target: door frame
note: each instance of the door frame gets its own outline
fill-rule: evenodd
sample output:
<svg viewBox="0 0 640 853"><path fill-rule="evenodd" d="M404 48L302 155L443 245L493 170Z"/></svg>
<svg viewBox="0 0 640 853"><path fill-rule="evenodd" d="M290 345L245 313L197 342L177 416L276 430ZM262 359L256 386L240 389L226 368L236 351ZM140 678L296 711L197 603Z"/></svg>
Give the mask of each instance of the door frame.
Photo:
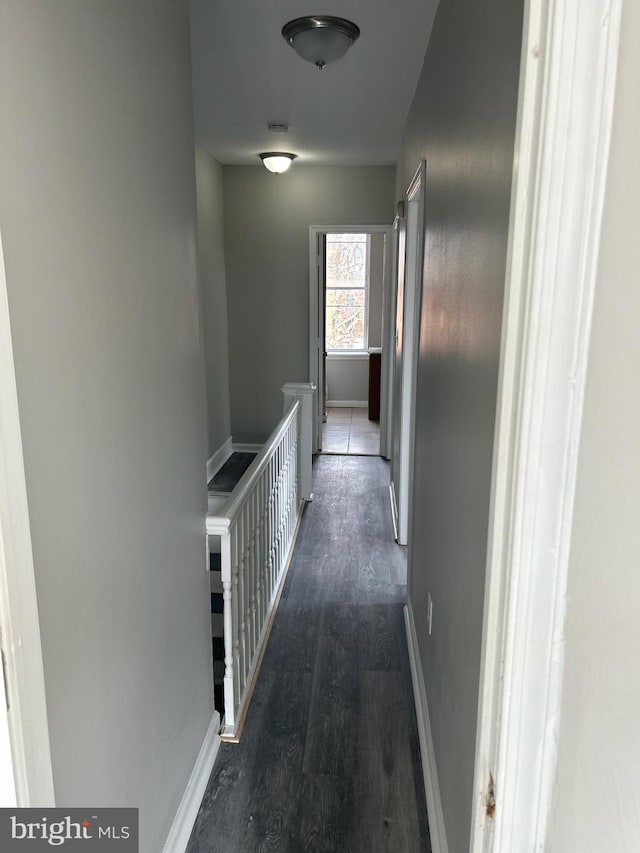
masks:
<svg viewBox="0 0 640 853"><path fill-rule="evenodd" d="M420 325L420 311L424 273L424 224L426 181L426 160L421 160L405 194L405 250L399 263L404 263L404 270L401 371L400 378L400 412L394 412L392 434L398 429L399 435L399 452L397 460L392 447L391 482L391 506L398 544L407 545L410 537L411 509L411 500L413 492L413 472L417 371ZM393 351L395 364L398 333L397 328L397 312L394 304L394 315L396 326L396 342ZM395 383L399 380L394 371L393 383L395 403Z"/></svg>
<svg viewBox="0 0 640 853"><path fill-rule="evenodd" d="M381 411L380 432L381 454L390 462L393 451L393 406L395 335L395 309L398 283L397 270L399 254L399 238L400 214L393 219L389 251L385 251L386 279L388 284L383 293L382 365Z"/></svg>
<svg viewBox="0 0 640 853"><path fill-rule="evenodd" d="M48 807L54 805L54 795L41 643L20 422L2 241L0 232L0 636L8 707L6 716L12 761L2 766L0 787L8 800L4 805L10 806L13 798L19 807L29 806Z"/></svg>
<svg viewBox="0 0 640 853"><path fill-rule="evenodd" d="M552 813L562 696L567 585L578 456L615 87L622 0L526 0L525 9L497 410L494 446L470 848L471 853L543 850Z"/></svg>
<svg viewBox="0 0 640 853"><path fill-rule="evenodd" d="M324 377L318 369L317 347L324 344L319 339L316 331L319 323L318 308L320 301L320 286L318 244L318 236L322 234L337 233L352 233L383 234L385 238L383 269L383 283L382 304L385 305L385 294L389 286L389 277L390 269L388 259L392 235L392 225L309 225L309 326L308 330L309 348L309 381L318 387L314 395L314 412L312 446L314 455L319 451L318 407L318 397ZM386 407L382 398L382 387L381 390L381 420ZM385 354L383 346L382 359L382 373L385 369Z"/></svg>
<svg viewBox="0 0 640 853"><path fill-rule="evenodd" d="M394 261L397 249L395 231L396 225L395 220L385 233L382 305L381 356L380 424L380 455L386 459L390 460L390 452L393 420L392 409L393 379L392 372L395 322L393 317L391 308L395 303Z"/></svg>

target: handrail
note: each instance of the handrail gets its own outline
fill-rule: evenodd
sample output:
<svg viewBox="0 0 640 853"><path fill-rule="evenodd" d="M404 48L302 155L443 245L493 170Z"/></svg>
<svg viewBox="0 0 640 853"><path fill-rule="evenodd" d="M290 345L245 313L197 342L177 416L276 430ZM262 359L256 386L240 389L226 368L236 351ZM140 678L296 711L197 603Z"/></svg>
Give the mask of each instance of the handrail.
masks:
<svg viewBox="0 0 640 853"><path fill-rule="evenodd" d="M296 400L292 404L254 459L234 488L228 499L217 512L207 515L207 533L220 535L229 529L232 522L237 516L241 508L245 495L252 489L267 466L274 451L287 431L291 423L301 409L300 401Z"/></svg>

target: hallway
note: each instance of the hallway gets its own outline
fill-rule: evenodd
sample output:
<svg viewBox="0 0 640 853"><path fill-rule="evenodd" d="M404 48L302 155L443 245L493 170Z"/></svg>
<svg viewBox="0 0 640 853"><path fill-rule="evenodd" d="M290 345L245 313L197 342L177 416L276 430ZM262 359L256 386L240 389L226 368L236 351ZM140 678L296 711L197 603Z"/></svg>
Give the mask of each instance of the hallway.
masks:
<svg viewBox="0 0 640 853"><path fill-rule="evenodd" d="M402 610L406 591L406 554L394 543L388 504L388 466L382 459L370 457L320 456L314 467L314 501L307 506L284 590L240 744L222 744L188 847L189 853L389 853L429 853L430 849L417 731Z"/></svg>

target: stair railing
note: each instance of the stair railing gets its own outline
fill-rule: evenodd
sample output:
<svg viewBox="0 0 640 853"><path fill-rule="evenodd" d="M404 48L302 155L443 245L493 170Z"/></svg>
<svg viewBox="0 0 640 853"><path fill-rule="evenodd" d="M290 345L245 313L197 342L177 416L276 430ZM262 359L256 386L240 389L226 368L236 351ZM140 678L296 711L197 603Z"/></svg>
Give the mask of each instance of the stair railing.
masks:
<svg viewBox="0 0 640 853"><path fill-rule="evenodd" d="M232 740L237 738L278 596L280 586L293 544L304 500L310 500L311 445L310 440L311 395L315 386L305 385L283 386L286 413L243 476L219 514L207 514L207 537L215 536L220 538L224 631L224 721L222 737ZM310 424L303 423L306 414Z"/></svg>

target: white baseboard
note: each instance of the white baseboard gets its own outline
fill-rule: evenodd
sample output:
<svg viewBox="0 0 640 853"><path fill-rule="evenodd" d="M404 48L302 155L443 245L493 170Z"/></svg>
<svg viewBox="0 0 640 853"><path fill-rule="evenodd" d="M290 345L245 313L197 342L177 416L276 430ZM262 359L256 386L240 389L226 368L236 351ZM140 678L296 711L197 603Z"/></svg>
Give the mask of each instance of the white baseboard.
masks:
<svg viewBox="0 0 640 853"><path fill-rule="evenodd" d="M433 853L448 853L448 847L439 785L425 687L415 629L415 624L410 602L404 608L405 623L419 738L430 835Z"/></svg>
<svg viewBox="0 0 640 853"><path fill-rule="evenodd" d="M232 454L232 438L230 435L229 437L210 458L207 462L207 484L215 474L222 466Z"/></svg>
<svg viewBox="0 0 640 853"><path fill-rule="evenodd" d="M338 408L342 407L355 408L368 408L368 401L356 400L327 400L324 405L328 408Z"/></svg>
<svg viewBox="0 0 640 853"><path fill-rule="evenodd" d="M190 777L163 849L163 853L184 853L203 798L221 741L219 736L220 718L218 711L214 712Z"/></svg>
<svg viewBox="0 0 640 853"><path fill-rule="evenodd" d="M258 453L262 448L264 444L242 443L237 443L233 442L233 452L252 453Z"/></svg>
<svg viewBox="0 0 640 853"><path fill-rule="evenodd" d="M394 532L394 538L397 543L398 541L398 514L397 505L394 486L393 482L390 482L389 487L390 504L392 521Z"/></svg>

